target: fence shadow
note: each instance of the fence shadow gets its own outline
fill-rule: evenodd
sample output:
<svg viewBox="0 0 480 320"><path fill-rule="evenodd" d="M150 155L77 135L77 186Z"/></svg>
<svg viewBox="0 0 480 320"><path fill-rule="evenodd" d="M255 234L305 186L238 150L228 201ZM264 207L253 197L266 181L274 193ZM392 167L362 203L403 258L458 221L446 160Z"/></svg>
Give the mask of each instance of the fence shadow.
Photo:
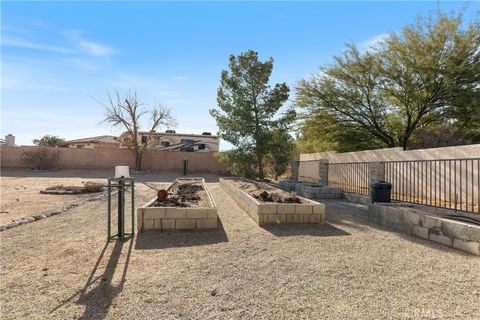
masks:
<svg viewBox="0 0 480 320"><path fill-rule="evenodd" d="M122 251L124 244L122 241L116 241L102 275L95 276L101 263L104 259L105 253L109 245L108 241L100 254L83 288L79 290L73 295L66 299L50 312L53 313L73 299L78 296L76 304L85 305L84 313L78 319L106 319L112 300L121 293L123 289L134 242L130 240L120 280L116 286L111 283L116 270ZM93 284L95 286L89 290Z"/></svg>
<svg viewBox="0 0 480 320"><path fill-rule="evenodd" d="M193 231L189 230L174 230L170 231L150 230L138 234L137 236L135 248L137 250L162 249L171 248L200 246L216 244L229 241L222 225L220 222L220 228L216 230L197 230Z"/></svg>
<svg viewBox="0 0 480 320"><path fill-rule="evenodd" d="M348 236L351 234L341 229L337 228L327 222L325 225L311 224L292 224L266 225L260 226L265 230L278 237L282 237L295 236L305 235L319 237L327 237Z"/></svg>

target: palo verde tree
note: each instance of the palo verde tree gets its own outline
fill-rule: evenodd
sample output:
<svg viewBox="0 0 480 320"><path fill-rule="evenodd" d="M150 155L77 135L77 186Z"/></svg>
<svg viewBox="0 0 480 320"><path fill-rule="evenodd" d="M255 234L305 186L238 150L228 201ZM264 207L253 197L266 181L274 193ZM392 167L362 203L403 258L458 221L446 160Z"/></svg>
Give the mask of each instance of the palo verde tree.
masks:
<svg viewBox="0 0 480 320"><path fill-rule="evenodd" d="M400 34L393 33L376 48L361 53L354 45L349 45L342 56L335 57L333 65L322 69L320 73L310 79L299 82L296 92L296 105L307 110L306 117L329 117L340 125L340 130L356 132L355 136L373 138L372 145L409 148L418 128L427 128L439 125L452 125L472 123L472 118L479 114L480 51L480 26L478 22L471 23L464 27L460 16L451 17L440 13L435 18L418 19L416 23L405 27ZM312 120L302 123L307 126L316 125ZM325 128L317 128L320 134Z"/></svg>
<svg viewBox="0 0 480 320"><path fill-rule="evenodd" d="M149 110L144 108L145 104L139 102L136 92L132 93L130 91L122 97L117 90L114 96L108 94L108 103L105 107L105 117L103 122L108 123L117 128L121 128L126 130L126 137L124 140L128 148L131 149L135 156L135 171L142 171L142 161L144 153L152 141L152 136L160 126L170 127L175 125L175 120L171 114L171 110L165 106L159 105L155 105ZM144 116L150 118L149 128L146 132L146 139L142 139L140 135L142 122Z"/></svg>
<svg viewBox="0 0 480 320"><path fill-rule="evenodd" d="M62 144L62 143L66 141L62 138L58 136L52 135L46 135L41 138L32 140L32 142L36 145L46 147L56 147Z"/></svg>
<svg viewBox="0 0 480 320"><path fill-rule="evenodd" d="M236 155L242 155L236 158L236 162L244 162L240 167L248 167L253 164L254 170L254 175L263 179L265 175L265 162L266 156L272 153L277 146L291 143L288 134L280 134L276 131L285 132L295 119L295 111L291 107L281 114L279 110L287 100L289 96L289 87L284 83L276 84L272 89L269 85L269 80L273 67L273 59L271 58L264 62L260 61L257 52L250 50L237 56L230 55L229 71L222 70L220 86L217 92L217 103L220 110L211 108L210 113L215 119L219 127L219 133L222 138L231 143L237 148L233 151L229 152L229 156ZM281 160L277 155L276 159Z"/></svg>

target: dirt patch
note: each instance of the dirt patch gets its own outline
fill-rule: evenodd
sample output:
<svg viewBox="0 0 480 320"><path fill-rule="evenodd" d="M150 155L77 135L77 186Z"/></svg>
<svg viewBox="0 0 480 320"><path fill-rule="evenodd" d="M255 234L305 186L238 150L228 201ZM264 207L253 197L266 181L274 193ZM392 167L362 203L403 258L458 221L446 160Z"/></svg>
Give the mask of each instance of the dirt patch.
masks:
<svg viewBox="0 0 480 320"><path fill-rule="evenodd" d="M163 200L159 199L151 206L160 207L210 207L209 197L203 185L200 181L176 181L168 190L169 195L167 199Z"/></svg>
<svg viewBox="0 0 480 320"><path fill-rule="evenodd" d="M46 189L40 191L41 194L53 194L57 195L78 194L93 193L102 192L106 189L100 184L92 182L87 182L82 186L74 186L56 185L51 187L47 187Z"/></svg>
<svg viewBox="0 0 480 320"><path fill-rule="evenodd" d="M230 180L232 183L258 200L264 202L289 203L302 203L300 198L293 192L289 193L269 186L261 183L252 182L248 181L236 180Z"/></svg>

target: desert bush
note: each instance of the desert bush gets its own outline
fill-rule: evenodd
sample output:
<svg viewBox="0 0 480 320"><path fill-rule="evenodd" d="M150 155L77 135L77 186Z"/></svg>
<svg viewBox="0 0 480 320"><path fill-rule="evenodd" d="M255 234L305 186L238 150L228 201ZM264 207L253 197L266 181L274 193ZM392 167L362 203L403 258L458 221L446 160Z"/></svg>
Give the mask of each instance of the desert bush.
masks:
<svg viewBox="0 0 480 320"><path fill-rule="evenodd" d="M58 163L59 155L58 151L52 151L47 148L41 147L43 148L38 148L31 151L25 151L22 155L22 160L25 165L30 169L37 170L46 170L55 168Z"/></svg>

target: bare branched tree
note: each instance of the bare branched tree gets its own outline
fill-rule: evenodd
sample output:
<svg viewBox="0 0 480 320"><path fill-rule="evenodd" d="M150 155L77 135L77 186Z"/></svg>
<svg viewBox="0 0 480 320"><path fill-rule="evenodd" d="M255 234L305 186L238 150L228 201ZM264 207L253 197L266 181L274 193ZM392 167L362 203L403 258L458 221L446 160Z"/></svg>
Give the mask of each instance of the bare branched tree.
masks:
<svg viewBox="0 0 480 320"><path fill-rule="evenodd" d="M129 92L123 96L116 90L113 95L111 94L108 95L108 102L105 106L105 117L102 122L111 124L113 127L126 129L126 146L131 149L135 156L135 171L142 171L142 159L145 151L152 141L152 137L156 130L161 126L170 127L175 126L176 122L169 108L159 104L155 104L152 109L148 110L144 108L145 104L138 101L136 92ZM139 135L141 127L141 118L148 115L150 118L150 124L146 136L146 140L143 140Z"/></svg>

